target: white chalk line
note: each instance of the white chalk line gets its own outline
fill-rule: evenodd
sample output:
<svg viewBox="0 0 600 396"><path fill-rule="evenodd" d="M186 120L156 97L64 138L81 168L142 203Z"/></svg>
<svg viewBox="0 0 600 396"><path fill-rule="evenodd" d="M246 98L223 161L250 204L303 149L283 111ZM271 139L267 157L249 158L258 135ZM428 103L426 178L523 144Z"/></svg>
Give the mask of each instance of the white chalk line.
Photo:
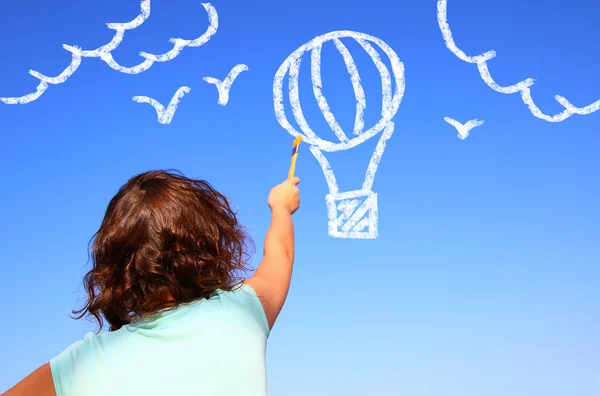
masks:
<svg viewBox="0 0 600 396"><path fill-rule="evenodd" d="M289 71L289 79L288 84L290 93L289 98L293 114L300 128L309 139L318 139L317 135L312 130L305 119L299 100L299 83L298 78L301 61L300 57L290 64Z"/></svg>
<svg viewBox="0 0 600 396"><path fill-rule="evenodd" d="M344 222L350 218L356 211L360 205L361 201L358 199L353 199L349 200L345 200L341 201L337 207L338 211L342 212L341 214L337 214L337 218L338 222Z"/></svg>
<svg viewBox="0 0 600 396"><path fill-rule="evenodd" d="M375 176L381 159L387 143L394 131L395 123L391 120L386 126L382 135L378 142L373 154L370 160L366 173L365 178L362 189L367 191L371 191Z"/></svg>
<svg viewBox="0 0 600 396"><path fill-rule="evenodd" d="M142 3L142 11L135 24L108 24L109 28L114 29L115 34L111 42L94 50L89 50L81 51L81 56L91 58L99 58L113 69L126 74L138 74L148 70L157 62L166 62L172 60L180 54L185 47L198 47L208 42L218 29L218 14L215 8L209 3L202 3L208 15L209 25L206 31L196 39L190 40L179 38L171 38L169 41L173 44L173 48L166 53L157 55L145 52L140 52L140 56L146 59L139 64L134 66L128 67L123 66L116 62L112 53L122 42L126 30L131 30L140 26L150 16L150 0L144 0Z"/></svg>
<svg viewBox="0 0 600 396"><path fill-rule="evenodd" d="M388 69L386 65L382 62L378 52L375 50L371 44L364 40L358 40L359 43L366 51L372 58L381 76L382 90L382 116L389 113L393 111L392 108L392 84L390 74ZM385 128L385 125L382 126Z"/></svg>
<svg viewBox="0 0 600 396"><path fill-rule="evenodd" d="M357 224L362 220L369 211L372 206L371 200L370 202L371 197L368 197L366 201L361 204L354 212L350 218L346 221L344 223L340 229L341 233L346 234L352 231Z"/></svg>
<svg viewBox="0 0 600 396"><path fill-rule="evenodd" d="M348 138L335 118L325 97L322 92L321 63L321 56L322 46L317 46L311 53L311 75L313 91L315 97L318 105L326 121L338 139L342 142L347 142Z"/></svg>
<svg viewBox="0 0 600 396"><path fill-rule="evenodd" d="M218 100L218 104L224 106L228 103L230 90L233 83L240 74L245 71L248 71L248 66L244 64L238 64L230 71L223 81L213 77L204 77L203 80L210 84L214 84L217 88L219 97Z"/></svg>
<svg viewBox="0 0 600 396"><path fill-rule="evenodd" d="M378 235L378 217L377 194L370 191L360 190L337 194L330 194L326 196L326 200L328 209L328 235L338 238L367 239L375 239ZM368 231L364 231L366 227Z"/></svg>
<svg viewBox="0 0 600 396"><path fill-rule="evenodd" d="M535 84L535 80L530 78L509 86L504 87L497 84L491 76L486 62L496 57L496 51L489 51L477 56L471 57L467 56L455 43L447 19L447 0L438 0L437 5L437 15L438 23L447 47L453 53L460 59L468 63L476 64L481 77L486 84L492 89L498 92L506 94L512 94L520 92L522 100L529 109L532 114L536 117L549 122L561 122L575 114L582 115L587 115L600 110L600 100L582 108L575 107L566 98L556 94L555 99L566 109L561 112L551 116L543 113L535 103L532 97L530 87Z"/></svg>
<svg viewBox="0 0 600 396"><path fill-rule="evenodd" d="M358 232L362 232L363 230L369 226L369 218L367 217L365 217L357 223L351 230L352 231Z"/></svg>
<svg viewBox="0 0 600 396"><path fill-rule="evenodd" d="M72 60L69 66L61 73L55 77L49 77L43 74L33 70L29 70L29 74L49 84L55 84L53 85L64 83L79 67L83 58L78 54L72 52Z"/></svg>
<svg viewBox="0 0 600 396"><path fill-rule="evenodd" d="M318 146L322 151L330 152L348 149L358 145L382 131L395 114L403 97L405 88L404 66L393 49L380 39L366 34L352 31L335 31L315 38L294 51L282 64L275 75L273 87L274 108L276 117L281 126L294 136L304 135L304 140L309 144ZM300 109L297 85L298 71L300 60L303 54L321 47L324 41L351 37L359 42L371 56L373 50L366 49L372 47L370 43L376 44L386 55L390 60L396 88L392 95L391 84L387 83L384 71L382 75L383 101L381 120L375 125L352 139L335 143L317 137L307 124ZM300 128L301 132L297 131L286 118L283 100L283 80L289 72L290 97L292 111ZM381 66L388 70L384 63L379 64L376 57L374 61L380 73L384 70ZM314 91L319 92L319 85ZM364 45L361 41L369 43Z"/></svg>
<svg viewBox="0 0 600 396"><path fill-rule="evenodd" d="M45 81L41 81L36 88L36 92L28 94L24 96L20 97L6 97L0 98L0 102L1 101L6 104L25 104L30 103L34 101L40 97L47 89L49 85Z"/></svg>
<svg viewBox="0 0 600 396"><path fill-rule="evenodd" d="M343 238L375 238L377 234L377 195L371 191L376 173L387 142L393 133L395 124L392 119L397 111L405 90L404 67L397 55L386 43L379 39L365 34L349 31L338 31L319 36L300 47L285 60L275 75L273 86L273 98L276 117L281 126L294 136L304 134L305 141L310 144L310 149L322 168L330 193L326 197L329 221L328 231L331 236ZM323 85L321 75L321 53L324 41L332 40L343 58L352 83L356 99L356 113L353 138L349 140L332 113L323 92ZM323 151L331 152L349 149L384 131L378 142L369 163L361 190L343 193L339 193L339 187L328 160L323 156ZM353 37L370 56L381 76L382 96L381 120L368 130L364 132L364 112L366 101L364 90L352 55L339 38ZM311 78L314 96L325 119L340 142L336 144L319 138L307 123L300 105L298 81L302 56L311 50ZM283 103L283 80L288 73L289 98L294 118L301 131L297 131L286 118ZM373 47L372 43L380 47L390 60L392 73L382 60L378 51ZM392 89L392 74L396 89Z"/></svg>
<svg viewBox="0 0 600 396"><path fill-rule="evenodd" d="M181 99L185 95L191 91L191 88L186 86L182 86L175 93L166 109L163 105L156 100L152 98L145 96L135 96L131 99L139 103L145 103L149 104L155 108L158 118L158 122L162 124L169 124L172 120L177 109L177 107Z"/></svg>
<svg viewBox="0 0 600 396"><path fill-rule="evenodd" d="M455 127L458 132L458 137L464 141L469 135L471 130L476 127L483 125L485 121L476 119L470 120L464 124L461 123L449 117L444 117L444 120L449 124Z"/></svg>
<svg viewBox="0 0 600 396"><path fill-rule="evenodd" d="M339 190L337 182L334 174L329 162L318 147L314 145L310 145L310 149L316 159L321 167L323 171L329 190L331 194L338 194Z"/></svg>
<svg viewBox="0 0 600 396"><path fill-rule="evenodd" d="M136 18L129 22L123 23L108 23L107 27L112 30L119 31L131 30L136 28L142 25L150 15L151 10L150 9L151 4L149 0L141 0L141 12Z"/></svg>
<svg viewBox="0 0 600 396"><path fill-rule="evenodd" d="M83 50L77 46L63 45L64 49L72 53L72 60L70 64L59 76L51 77L30 69L30 74L43 82L38 85L35 93L31 93L20 97L1 97L0 101L6 104L26 104L38 99L47 89L49 84L55 85L65 82L79 67L83 58L99 58L113 69L126 74L138 74L148 70L157 62L166 62L174 59L187 47L198 47L208 42L218 29L218 13L211 3L201 3L207 12L209 21L209 25L206 31L196 39L190 40L179 38L169 39L173 46L171 50L163 54L156 55L145 52L139 53L145 60L139 64L131 67L125 67L116 62L112 53L122 42L126 31L135 29L142 25L150 15L151 4L149 0L141 0L141 13L130 22L122 23L108 23L107 27L115 32L110 42L94 50Z"/></svg>
<svg viewBox="0 0 600 396"><path fill-rule="evenodd" d="M353 88L356 99L356 112L354 129L353 134L358 135L364 132L364 111L366 107L366 99L363 87L362 86L359 73L354 60L351 54L345 45L337 38L333 40L336 47L342 56L344 60L347 69L350 75ZM391 93L391 86L390 91Z"/></svg>

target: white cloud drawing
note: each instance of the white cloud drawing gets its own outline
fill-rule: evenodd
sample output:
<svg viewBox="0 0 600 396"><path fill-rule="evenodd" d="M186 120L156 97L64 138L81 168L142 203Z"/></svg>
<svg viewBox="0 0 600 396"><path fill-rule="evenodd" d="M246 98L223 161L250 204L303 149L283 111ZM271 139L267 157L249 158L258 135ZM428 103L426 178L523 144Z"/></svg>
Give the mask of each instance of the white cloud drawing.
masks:
<svg viewBox="0 0 600 396"><path fill-rule="evenodd" d="M187 47L198 47L208 42L218 29L218 14L215 8L209 3L202 3L208 15L209 25L206 31L198 38L190 40L179 38L173 38L169 40L173 45L172 49L166 53L157 55L145 52L139 54L145 59L140 64L130 67L121 66L111 54L122 43L126 31L135 29L142 25L150 15L151 4L150 0L141 0L141 13L129 23L108 23L107 27L116 32L110 42L94 50L83 50L77 46L63 45L63 48L72 53L72 60L69 66L59 75L55 77L49 77L37 71L29 70L31 75L40 80L35 92L19 97L0 97L0 101L6 104L27 104L37 99L47 90L49 86L63 83L78 70L83 58L99 58L113 69L126 74L138 74L147 70L157 62L166 62L174 59Z"/></svg>
<svg viewBox="0 0 600 396"><path fill-rule="evenodd" d="M566 109L561 112L552 116L543 113L535 103L532 96L530 87L535 84L535 80L530 78L509 86L504 87L497 84L492 77L486 62L496 57L496 51L489 51L479 55L471 57L466 55L455 43L447 19L447 0L438 0L437 5L437 15L438 23L447 47L453 53L460 59L468 63L476 64L480 75L484 82L492 89L500 93L509 94L520 93L522 100L534 116L543 120L550 122L561 122L575 114L582 115L587 115L600 110L600 100L582 108L577 107L573 105L565 98L556 94L555 99Z"/></svg>

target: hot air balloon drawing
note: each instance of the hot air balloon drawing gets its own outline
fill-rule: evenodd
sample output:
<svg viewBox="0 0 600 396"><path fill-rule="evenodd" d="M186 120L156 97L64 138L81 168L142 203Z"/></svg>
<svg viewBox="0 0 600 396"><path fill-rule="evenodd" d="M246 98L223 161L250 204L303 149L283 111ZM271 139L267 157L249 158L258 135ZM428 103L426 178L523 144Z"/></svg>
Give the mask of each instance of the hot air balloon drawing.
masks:
<svg viewBox="0 0 600 396"><path fill-rule="evenodd" d="M398 109L405 91L404 66L393 49L380 39L366 34L352 31L335 31L317 37L295 50L282 64L276 73L273 86L274 109L277 119L281 126L294 136L301 135L322 168L330 191L326 198L329 221L328 226L329 235L338 238L372 239L378 236L378 215L377 194L372 191L374 177L387 142L394 130L394 124L392 120ZM321 51L324 44L329 41L333 43L343 58L356 96L356 114L353 135L350 139L342 129L330 109L327 101L322 92L321 65ZM323 152L333 152L353 148L380 133L381 137L369 162L362 188L354 191L340 192L332 169ZM363 48L373 61L381 77L382 95L381 119L367 130L363 117L366 106L366 100L359 73L351 53L340 39L353 39ZM339 141L333 142L321 139L309 126L303 114L299 99L298 79L301 62L310 53L310 69L314 97L325 119ZM283 96L283 80L288 75L289 100L293 116L300 130L296 130L286 117ZM388 58L391 66L391 72L381 58L382 54Z"/></svg>

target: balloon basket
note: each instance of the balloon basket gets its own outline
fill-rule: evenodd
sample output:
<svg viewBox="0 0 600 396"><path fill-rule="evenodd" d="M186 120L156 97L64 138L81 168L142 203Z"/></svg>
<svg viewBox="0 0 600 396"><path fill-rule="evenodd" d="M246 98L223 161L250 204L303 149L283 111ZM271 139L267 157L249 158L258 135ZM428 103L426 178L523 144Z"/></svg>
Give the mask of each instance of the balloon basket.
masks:
<svg viewBox="0 0 600 396"><path fill-rule="evenodd" d="M336 238L357 239L373 239L377 237L378 233L378 217L377 194L370 191L359 190L342 193L328 194L326 200L329 220L328 225L329 235Z"/></svg>

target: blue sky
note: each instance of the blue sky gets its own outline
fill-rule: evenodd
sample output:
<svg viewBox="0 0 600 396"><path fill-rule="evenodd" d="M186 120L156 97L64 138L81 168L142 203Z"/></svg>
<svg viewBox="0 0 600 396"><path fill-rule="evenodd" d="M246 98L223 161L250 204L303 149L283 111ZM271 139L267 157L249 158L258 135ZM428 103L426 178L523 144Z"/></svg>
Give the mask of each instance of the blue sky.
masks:
<svg viewBox="0 0 600 396"><path fill-rule="evenodd" d="M0 392L95 328L92 324L70 319L67 313L83 304L81 280L87 269L87 243L98 227L109 199L130 176L149 169L176 168L193 177L205 178L230 198L256 241L256 267L270 218L266 198L270 187L286 177L292 138L275 120L271 87L276 69L292 51L315 36L337 30L355 30L381 38L395 50L406 68L406 92L395 119L396 127L382 159L372 190L379 194L379 237L374 240L340 240L327 236L326 182L307 145L301 146L296 173L301 177L302 208L295 216L297 239L296 269L288 301L271 335L268 353L269 386L273 395L591 396L600 393L600 293L596 283L600 274L599 187L600 112L552 124L535 118L517 96L494 92L483 83L474 66L461 61L445 47L436 19L436 1L301 1L214 2L221 23L217 34L203 47L185 49L179 57L133 77L113 70L98 59L87 59L66 83L51 87L38 101L25 105L0 105L0 163L4 171L0 207L1 329ZM493 49L499 56L488 64L498 84L509 85L529 77L538 79L532 91L537 104L548 114L562 110L552 97L558 93L581 107L600 98L599 6L590 0L532 2L449 0L448 15L457 45L471 56ZM139 0L92 2L24 0L4 3L0 12L1 40L0 96L20 96L33 91L38 81L26 73L31 68L51 76L60 73L71 60L62 43L93 49L109 41L113 34L104 23L129 21L139 13ZM200 3L187 0L153 0L151 16L144 25L128 34L113 56L124 66L140 63L139 51L161 53L171 48L170 37L194 38L206 30L207 16ZM352 87L340 57L332 47L323 50L323 90L342 126L350 128L355 115ZM342 191L360 188L376 138L355 149L328 155ZM134 95L150 96L165 104L183 84L191 87L169 125L159 124L153 107L131 101ZM233 85L228 106L217 106L217 89L201 80L207 75L222 79L239 62L250 67ZM332 136L312 100L309 80L300 79L304 108L316 132ZM367 58L355 56L369 102L380 82L377 72ZM463 122L475 118L486 120L465 141L458 139L456 130L444 122L445 115ZM377 107L367 107L366 123L376 123Z"/></svg>

